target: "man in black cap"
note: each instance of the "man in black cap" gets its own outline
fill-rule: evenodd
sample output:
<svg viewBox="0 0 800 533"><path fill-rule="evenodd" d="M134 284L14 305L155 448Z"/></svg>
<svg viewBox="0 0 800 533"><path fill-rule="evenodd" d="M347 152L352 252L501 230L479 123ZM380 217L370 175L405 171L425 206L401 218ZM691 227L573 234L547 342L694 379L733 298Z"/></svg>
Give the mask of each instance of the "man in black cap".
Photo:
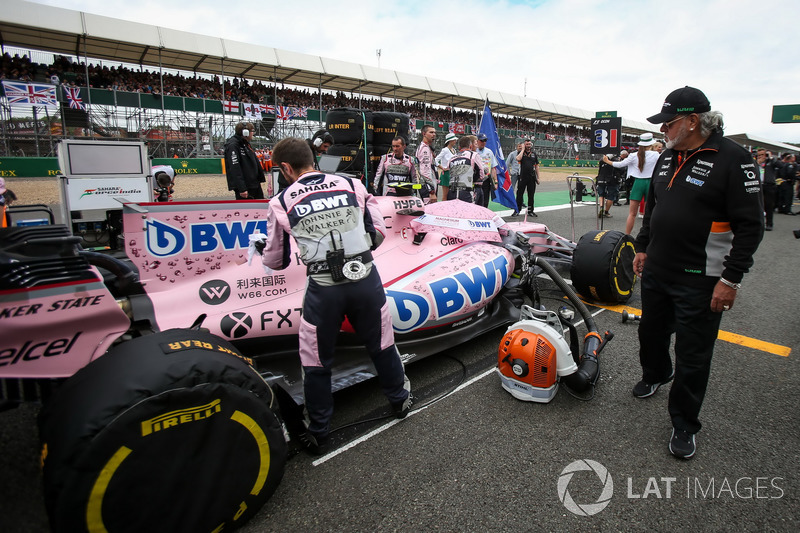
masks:
<svg viewBox="0 0 800 533"><path fill-rule="evenodd" d="M641 276L642 316L638 331L642 378L632 390L637 399L652 396L660 386L673 380L668 405L673 427L669 443L670 453L686 460L694 456L696 449L695 435L700 429L699 413L706 390L714 347L723 311L732 309L743 276L753 264L753 256L763 236L764 222L759 174L751 153L723 136L722 114L712 110L709 101L700 90L688 86L669 93L660 113L647 119L653 124L661 123L667 148L656 163L641 230L635 240L634 272ZM669 352L671 336L675 333L675 361L674 372Z"/></svg>

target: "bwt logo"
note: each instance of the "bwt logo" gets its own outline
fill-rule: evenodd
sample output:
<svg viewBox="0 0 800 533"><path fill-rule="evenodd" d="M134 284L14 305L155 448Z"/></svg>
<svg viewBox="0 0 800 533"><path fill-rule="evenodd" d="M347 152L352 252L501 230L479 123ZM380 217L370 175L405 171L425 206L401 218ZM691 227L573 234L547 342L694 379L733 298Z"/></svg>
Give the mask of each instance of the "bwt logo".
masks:
<svg viewBox="0 0 800 533"><path fill-rule="evenodd" d="M613 480L611 476L603 465L595 461L587 459L581 459L571 463L564 468L559 477L557 485L557 490L559 499L567 509L574 514L580 516L591 516L600 512L609 504L613 493ZM593 471L599 479L602 485L602 490L595 503L589 503L579 504L574 501L568 489L569 485L572 480L574 473L580 471Z"/></svg>
<svg viewBox="0 0 800 533"><path fill-rule="evenodd" d="M247 249L249 245L249 235L256 232L267 233L267 220L261 220L208 223L191 224L188 235L181 230L161 221L149 218L146 223L145 233L147 250L153 255L159 257L166 257L182 253L188 246L188 252L192 254L206 253L220 249L224 250Z"/></svg>
<svg viewBox="0 0 800 533"><path fill-rule="evenodd" d="M348 196L345 194L340 194L331 197L314 199L309 202L309 204L297 204L294 208L298 216L302 217L314 212L322 211L348 205Z"/></svg>
<svg viewBox="0 0 800 533"><path fill-rule="evenodd" d="M480 221L470 220L469 223L470 227L478 229L492 229L492 222L490 221Z"/></svg>
<svg viewBox="0 0 800 533"><path fill-rule="evenodd" d="M443 318L460 313L467 305L474 305L489 299L504 286L508 278L508 260L503 254L490 261L466 271L458 272L453 275L431 282L428 287L435 303L432 308L427 298L420 294L413 292L387 290L386 294L389 300L395 331L402 332L412 331L427 322L433 312L435 318Z"/></svg>

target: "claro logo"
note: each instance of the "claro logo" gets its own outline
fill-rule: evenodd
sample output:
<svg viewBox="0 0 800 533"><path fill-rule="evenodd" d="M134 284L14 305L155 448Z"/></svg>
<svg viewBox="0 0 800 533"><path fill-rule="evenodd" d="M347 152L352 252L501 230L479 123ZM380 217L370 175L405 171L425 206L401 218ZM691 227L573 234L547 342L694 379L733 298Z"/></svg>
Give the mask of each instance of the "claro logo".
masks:
<svg viewBox="0 0 800 533"><path fill-rule="evenodd" d="M267 220L240 221L190 224L188 233L158 220L148 218L145 229L146 239L146 247L149 253L158 257L166 257L186 252L197 254L211 252L219 249L224 250L246 249L249 245L248 235L256 232L267 233Z"/></svg>

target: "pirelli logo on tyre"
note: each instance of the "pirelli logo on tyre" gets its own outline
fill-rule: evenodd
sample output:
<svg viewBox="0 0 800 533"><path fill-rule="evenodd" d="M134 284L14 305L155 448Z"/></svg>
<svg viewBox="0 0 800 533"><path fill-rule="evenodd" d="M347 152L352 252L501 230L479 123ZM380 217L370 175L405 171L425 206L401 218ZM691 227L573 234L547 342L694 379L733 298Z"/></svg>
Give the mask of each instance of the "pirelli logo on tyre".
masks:
<svg viewBox="0 0 800 533"><path fill-rule="evenodd" d="M167 412L150 419L141 422L142 437L173 427L188 423L206 419L221 411L221 400L217 399L207 404L189 408Z"/></svg>

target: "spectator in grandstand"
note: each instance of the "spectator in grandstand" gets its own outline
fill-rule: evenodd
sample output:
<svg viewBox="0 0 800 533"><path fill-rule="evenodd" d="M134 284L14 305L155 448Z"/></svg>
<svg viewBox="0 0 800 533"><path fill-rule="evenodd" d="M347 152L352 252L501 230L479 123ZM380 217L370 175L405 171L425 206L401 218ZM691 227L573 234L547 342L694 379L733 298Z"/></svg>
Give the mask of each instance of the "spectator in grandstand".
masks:
<svg viewBox="0 0 800 533"><path fill-rule="evenodd" d="M516 194L517 212L522 213L526 207L524 202L527 191L527 215L534 217L539 217L535 212L534 199L537 184L539 184L539 172L538 174L539 160L537 154L533 151L531 139L525 139L523 146L523 150L517 154L516 159L520 166L520 172L518 182L519 187Z"/></svg>
<svg viewBox="0 0 800 533"><path fill-rule="evenodd" d="M477 153L483 162L485 179L480 188L476 188L476 203L484 207L488 207L492 191L497 189L497 170L498 163L494 154L491 150L486 147L487 137L484 133L477 134L478 148Z"/></svg>
<svg viewBox="0 0 800 533"><path fill-rule="evenodd" d="M427 199L426 203L431 203L436 202L436 198L438 183L436 172L435 160L433 152L433 143L436 137L435 129L430 125L425 125L422 129L422 141L417 149L416 155L419 165L419 173L423 182L423 188L421 191L422 198Z"/></svg>
<svg viewBox="0 0 800 533"><path fill-rule="evenodd" d="M652 133L645 133L640 136L637 153L630 155L622 161L613 162L605 155L602 161L617 168L628 168L628 178L635 178L629 194L630 203L625 232L630 235L633 229L641 201L646 202L654 167L659 157L659 153L655 149L655 142Z"/></svg>
<svg viewBox="0 0 800 533"><path fill-rule="evenodd" d="M446 200L448 195L450 178L449 165L450 160L456 152L456 146L459 138L453 133L448 133L445 138L445 145L435 159L435 162L439 170L440 180L439 180L442 192L442 199Z"/></svg>
<svg viewBox="0 0 800 533"><path fill-rule="evenodd" d="M667 405L673 428L667 449L675 456L684 459L694 457L696 450L696 434L701 428L699 415L710 375L712 356L723 312L732 309L744 275L753 264L753 257L763 236L763 206L758 181L753 182L755 163L750 153L723 135L722 114L712 110L709 101L700 90L688 86L672 92L666 98L659 113L646 120L660 125L666 139L666 149L655 166L643 224L634 242L636 253L633 263L634 272L641 277L642 314L638 330L642 378L632 389L635 398L651 397L660 386L673 381ZM674 333L675 362L673 366L669 350Z"/></svg>
<svg viewBox="0 0 800 533"><path fill-rule="evenodd" d="M226 141L224 155L226 173L227 177L228 189L234 191L236 200L265 199L261 184L266 181L265 174L250 143L253 137L254 129L254 124L240 122L235 127L235 134Z"/></svg>
<svg viewBox="0 0 800 533"><path fill-rule="evenodd" d="M458 141L459 151L450 160L448 168L450 172L450 184L446 200L457 199L474 204L473 189L484 180L483 162L474 151L477 142L474 136L464 135Z"/></svg>
<svg viewBox="0 0 800 533"><path fill-rule="evenodd" d="M419 183L414 162L411 156L405 154L406 144L405 139L401 136L395 136L391 142L391 153L381 156L376 172L373 185L374 194L390 196L411 196L415 192L409 187L403 187L402 184L410 184Z"/></svg>

